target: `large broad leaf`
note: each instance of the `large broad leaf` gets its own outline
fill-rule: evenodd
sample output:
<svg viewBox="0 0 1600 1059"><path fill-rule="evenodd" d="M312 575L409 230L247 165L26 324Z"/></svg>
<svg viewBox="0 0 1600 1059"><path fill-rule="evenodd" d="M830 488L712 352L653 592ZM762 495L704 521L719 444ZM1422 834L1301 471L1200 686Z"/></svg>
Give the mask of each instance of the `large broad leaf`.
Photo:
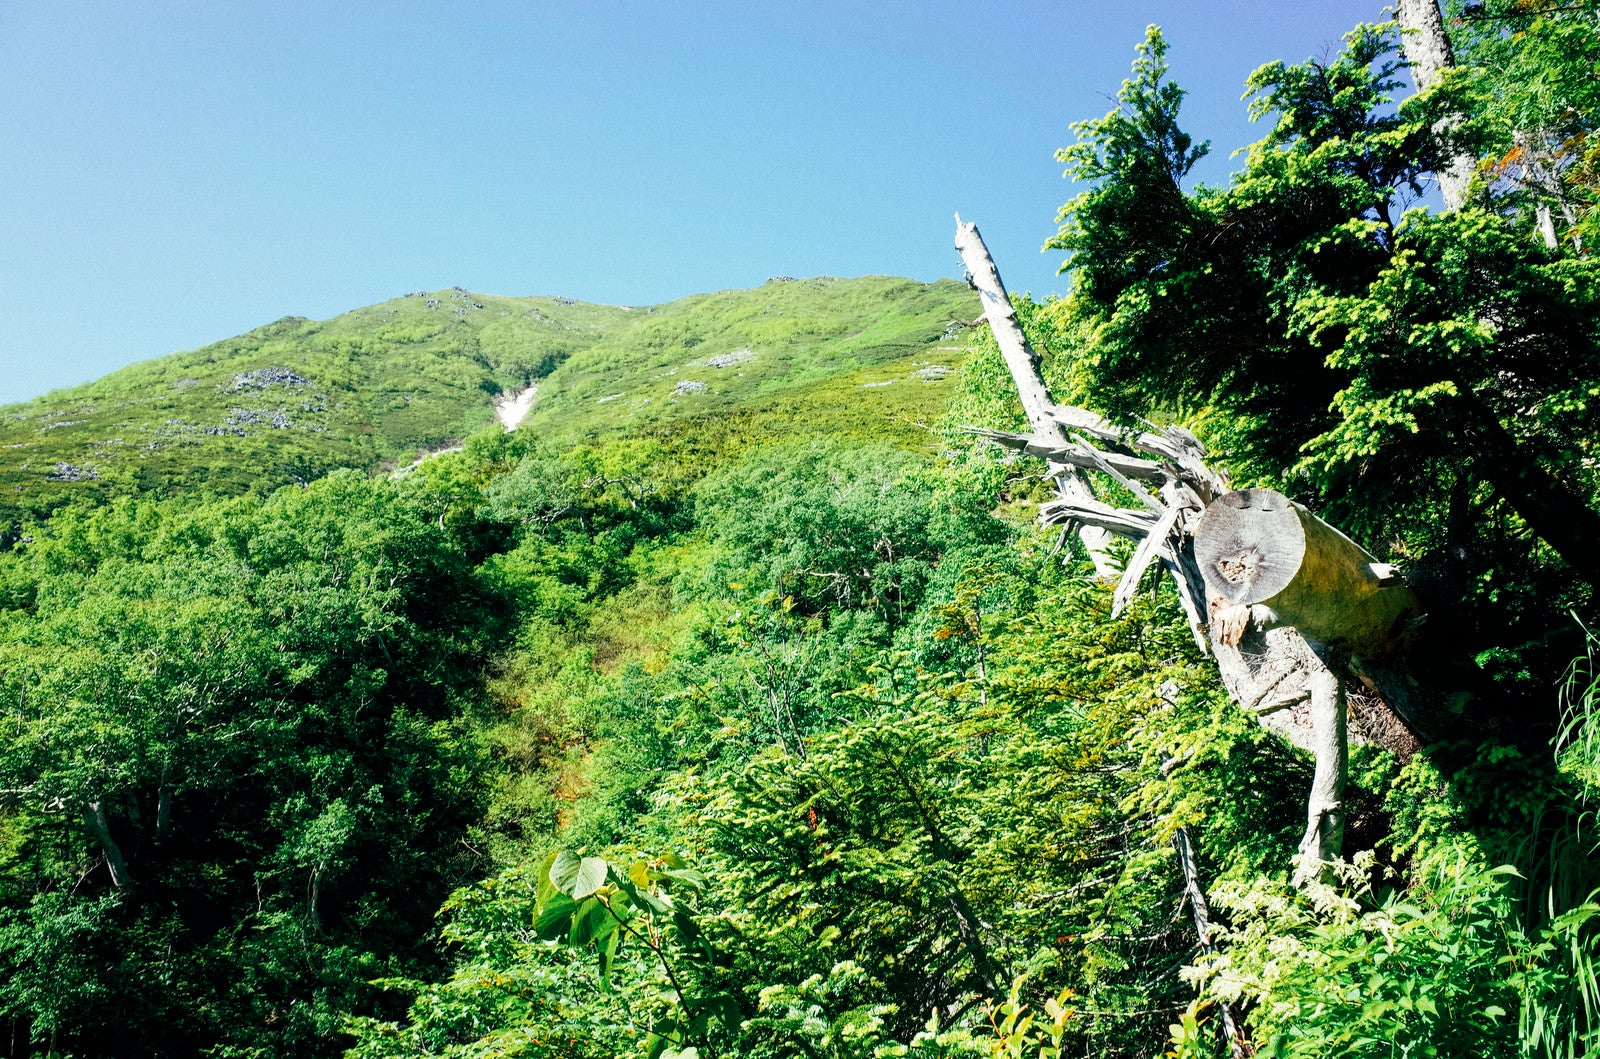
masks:
<svg viewBox="0 0 1600 1059"><path fill-rule="evenodd" d="M534 925L535 933L542 940L556 940L570 933L572 918L580 905L566 894L552 893L550 900L539 902Z"/></svg>
<svg viewBox="0 0 1600 1059"><path fill-rule="evenodd" d="M582 862L580 857L568 850L561 850L552 859L546 875L556 890L568 896L573 896L574 885Z"/></svg>
<svg viewBox="0 0 1600 1059"><path fill-rule="evenodd" d="M572 893L573 898L581 900L595 893L605 884L607 876L607 863L603 858L584 857L580 862Z"/></svg>
<svg viewBox="0 0 1600 1059"><path fill-rule="evenodd" d="M551 897L561 892L557 889L552 880L551 875L555 862L559 859L561 853L551 853L542 861L537 874L536 900L539 907L544 907Z"/></svg>
<svg viewBox="0 0 1600 1059"><path fill-rule="evenodd" d="M551 862L547 875L554 887L561 892L579 900L589 897L605 883L607 872L607 863L600 857L580 857L570 851L564 850L557 854Z"/></svg>
<svg viewBox="0 0 1600 1059"><path fill-rule="evenodd" d="M617 930L618 922L609 909L598 899L590 898L579 905L577 912L573 915L569 943L573 948L581 948L593 943L602 942Z"/></svg>

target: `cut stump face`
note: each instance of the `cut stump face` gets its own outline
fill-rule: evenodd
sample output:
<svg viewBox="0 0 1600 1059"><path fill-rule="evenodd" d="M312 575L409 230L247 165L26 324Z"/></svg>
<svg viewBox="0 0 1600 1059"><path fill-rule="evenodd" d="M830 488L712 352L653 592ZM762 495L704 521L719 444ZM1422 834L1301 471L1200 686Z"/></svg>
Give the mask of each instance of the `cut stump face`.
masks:
<svg viewBox="0 0 1600 1059"><path fill-rule="evenodd" d="M1405 623L1420 612L1417 600L1386 564L1380 564L1348 537L1275 490L1260 488L1227 493L1209 504L1194 529L1194 553L1210 597L1238 606L1257 606L1269 609L1278 623L1295 627L1313 644L1348 646L1359 656L1371 659L1386 658L1403 649Z"/></svg>
<svg viewBox="0 0 1600 1059"><path fill-rule="evenodd" d="M1209 590L1233 603L1250 604L1265 601L1292 583L1305 555L1305 533L1292 501L1271 489L1249 489L1226 494L1207 507L1195 532L1195 555Z"/></svg>

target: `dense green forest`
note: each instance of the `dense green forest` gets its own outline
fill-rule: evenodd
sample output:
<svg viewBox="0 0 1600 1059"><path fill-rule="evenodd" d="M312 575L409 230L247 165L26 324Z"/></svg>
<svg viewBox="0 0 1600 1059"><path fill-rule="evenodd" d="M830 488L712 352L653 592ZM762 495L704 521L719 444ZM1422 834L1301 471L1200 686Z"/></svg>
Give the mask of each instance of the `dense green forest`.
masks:
<svg viewBox="0 0 1600 1059"><path fill-rule="evenodd" d="M5 411L9 527L0 566L0 1034L10 1056L890 1057L1573 1056L1600 1054L1600 866L1592 816L1600 786L1596 528L1600 523L1600 286L1597 281L1600 23L1574 5L1492 0L1449 21L1456 64L1413 93L1394 25L1357 27L1338 54L1258 69L1246 87L1264 132L1223 187L1186 179L1207 147L1189 138L1154 28L1109 114L1081 124L1060 158L1084 189L1056 218L1070 294L1017 305L1055 395L1126 424L1184 422L1238 485L1280 488L1403 569L1427 609L1407 666L1444 726L1411 751L1351 748L1343 856L1296 878L1313 761L1230 700L1165 581L1118 611L1077 536L1038 523L1052 475L965 429L1022 427L1014 385L967 289L947 281L794 279L642 309L467 294L411 296L319 324L294 319ZM538 383L538 400L516 431L488 424L493 397ZM1464 161L1471 175L1460 202L1436 200L1434 176ZM1121 502L1130 485L1099 475L1101 495ZM1197 928L1195 884L1208 899L1212 930Z"/></svg>

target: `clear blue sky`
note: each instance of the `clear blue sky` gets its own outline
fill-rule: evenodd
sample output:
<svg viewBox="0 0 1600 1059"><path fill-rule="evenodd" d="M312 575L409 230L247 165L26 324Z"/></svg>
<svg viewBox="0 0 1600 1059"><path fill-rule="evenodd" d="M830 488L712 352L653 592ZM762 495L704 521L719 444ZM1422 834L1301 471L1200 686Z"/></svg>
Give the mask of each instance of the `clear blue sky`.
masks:
<svg viewBox="0 0 1600 1059"><path fill-rule="evenodd" d="M1381 0L1058 0L1051 2L545 2L449 4L227 0L68 0L67 4L0 3L0 403L85 381L133 361L200 346L289 314L321 318L407 292L456 285L496 294L551 294L638 305L790 275L888 273L927 279L957 275L952 212L979 223L1012 290L1060 291L1059 255L1039 253L1071 191L1052 152L1071 141L1070 123L1106 112L1149 21L1165 27L1174 74L1189 90L1186 127L1215 146L1203 177L1222 180L1232 150L1258 137L1239 100L1243 78L1261 62L1325 54L1354 22L1382 18Z"/></svg>

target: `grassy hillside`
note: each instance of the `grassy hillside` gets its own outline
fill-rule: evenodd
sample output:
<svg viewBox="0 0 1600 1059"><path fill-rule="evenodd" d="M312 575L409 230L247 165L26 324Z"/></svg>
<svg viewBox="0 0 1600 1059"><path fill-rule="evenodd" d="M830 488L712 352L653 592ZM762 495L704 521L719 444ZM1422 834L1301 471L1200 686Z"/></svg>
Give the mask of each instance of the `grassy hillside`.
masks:
<svg viewBox="0 0 1600 1059"><path fill-rule="evenodd" d="M952 280L928 284L886 277L775 280L753 290L718 292L651 307L604 306L551 297L497 297L456 289L415 293L319 322L290 317L204 348L134 365L86 385L0 409L0 520L13 521L78 498L95 499L132 491L167 494L198 487L226 493L268 489L345 466L374 470L449 444L490 423L495 396L539 382L541 395L527 424L541 433L572 440L622 431L670 432L698 436L709 430L782 431L793 414L840 425L915 419L937 399L938 383L959 349L943 337L952 319L976 315L976 297Z"/></svg>
<svg viewBox="0 0 1600 1059"><path fill-rule="evenodd" d="M550 375L527 422L556 436L589 435L694 416L727 415L795 396L818 385L848 379L856 389L888 389L897 384L925 382L941 378L959 347L941 339L952 320L977 308L974 296L951 280L930 285L879 277L849 281L825 277L807 280L776 280L754 290L699 295L641 311L631 326L595 344L585 355L567 360ZM838 405L858 404L864 396L838 394Z"/></svg>

